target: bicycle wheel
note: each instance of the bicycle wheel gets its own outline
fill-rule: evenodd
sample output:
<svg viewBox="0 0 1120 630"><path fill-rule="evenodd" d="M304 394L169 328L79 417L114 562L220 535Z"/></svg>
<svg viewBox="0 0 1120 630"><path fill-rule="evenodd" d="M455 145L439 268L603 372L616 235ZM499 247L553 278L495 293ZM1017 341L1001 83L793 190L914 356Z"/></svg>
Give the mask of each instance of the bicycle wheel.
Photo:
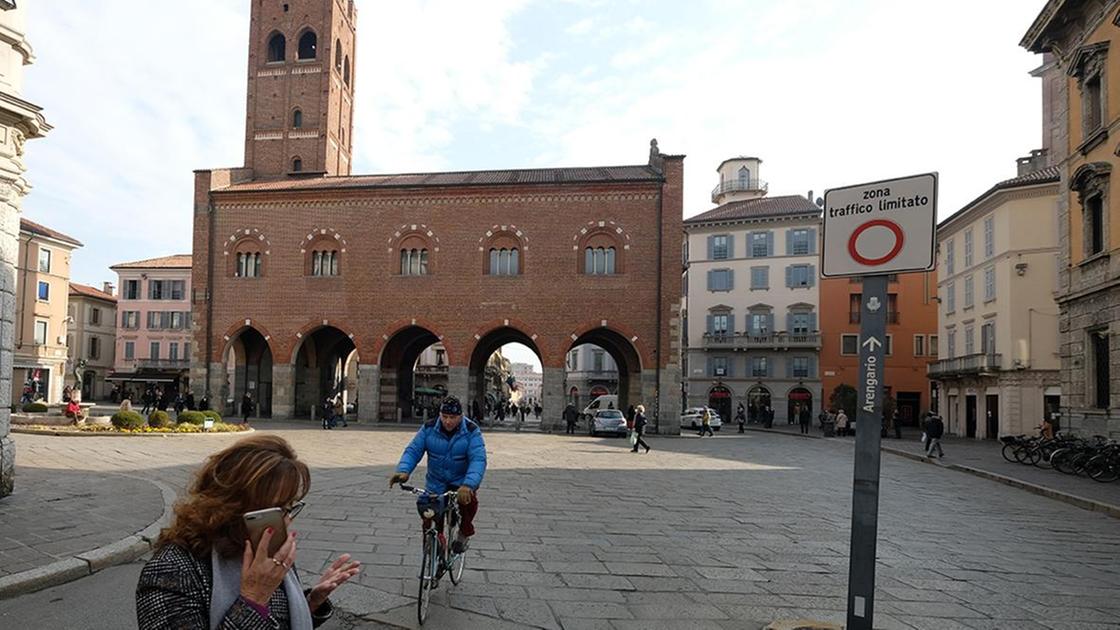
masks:
<svg viewBox="0 0 1120 630"><path fill-rule="evenodd" d="M1070 447L1056 450L1051 456L1051 465L1057 470L1065 474L1073 474L1074 470L1072 466L1075 452Z"/></svg>
<svg viewBox="0 0 1120 630"><path fill-rule="evenodd" d="M419 586L417 602L417 616L419 624L423 625L426 620L435 573L435 565L436 547L434 534L426 534L424 539L419 581Z"/></svg>
<svg viewBox="0 0 1120 630"><path fill-rule="evenodd" d="M1045 469L1049 469L1053 467L1052 465L1051 458L1053 453L1056 449L1051 445L1044 445L1035 450L1037 450L1039 456L1038 460L1033 462L1036 467Z"/></svg>
<svg viewBox="0 0 1120 630"><path fill-rule="evenodd" d="M1043 456L1041 450L1038 446L1034 446L1025 450L1021 464L1022 463L1028 465L1037 465Z"/></svg>
<svg viewBox="0 0 1120 630"><path fill-rule="evenodd" d="M1085 470L1089 477L1096 481L1104 483L1116 481L1120 476L1120 468L1115 460L1107 454L1102 454L1094 457L1086 464Z"/></svg>
<svg viewBox="0 0 1120 630"><path fill-rule="evenodd" d="M1014 454L1016 449L1019 445L1015 443L1005 443L1001 451L1002 455L1004 459L1011 463L1017 463Z"/></svg>
<svg viewBox="0 0 1120 630"><path fill-rule="evenodd" d="M1013 452L1014 459L1017 463L1024 464L1028 463L1027 460L1028 451L1033 447L1029 444L1018 444Z"/></svg>
<svg viewBox="0 0 1120 630"><path fill-rule="evenodd" d="M458 585L461 581L465 565L465 551L462 553L455 553L449 549L448 571L453 585ZM448 540L451 541L455 540L459 531L458 524L456 523L448 527Z"/></svg>

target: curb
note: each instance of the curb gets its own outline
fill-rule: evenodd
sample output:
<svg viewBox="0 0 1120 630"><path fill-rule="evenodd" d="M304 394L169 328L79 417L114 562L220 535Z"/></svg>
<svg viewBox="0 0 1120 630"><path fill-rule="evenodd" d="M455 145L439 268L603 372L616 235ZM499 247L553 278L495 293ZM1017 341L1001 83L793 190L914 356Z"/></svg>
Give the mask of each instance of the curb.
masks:
<svg viewBox="0 0 1120 630"><path fill-rule="evenodd" d="M746 427L745 430L749 431L794 437L799 438L820 439L824 439L822 435L794 433L771 429Z"/></svg>
<svg viewBox="0 0 1120 630"><path fill-rule="evenodd" d="M173 506L176 496L174 489L160 481L145 479L160 489L164 505L163 512L158 519L143 529L123 539L49 564L6 576L0 578L0 600L7 599L73 581L92 574L108 567L132 561L150 551L162 528L170 522Z"/></svg>
<svg viewBox="0 0 1120 630"><path fill-rule="evenodd" d="M1059 491L977 468L958 464L941 464L927 459L923 456L909 451L887 447L881 447L881 451L923 463L968 474L1020 489L1037 495L1042 496L1090 511L1097 512L1110 517L1120 519L1120 506L1115 505Z"/></svg>

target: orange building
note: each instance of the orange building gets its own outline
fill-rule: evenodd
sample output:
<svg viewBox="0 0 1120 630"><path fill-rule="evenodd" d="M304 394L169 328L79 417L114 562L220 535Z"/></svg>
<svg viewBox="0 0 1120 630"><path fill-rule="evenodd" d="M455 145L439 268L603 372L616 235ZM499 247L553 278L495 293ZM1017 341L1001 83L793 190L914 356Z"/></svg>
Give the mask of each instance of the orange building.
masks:
<svg viewBox="0 0 1120 630"><path fill-rule="evenodd" d="M897 401L900 417L905 425L917 425L922 414L929 409L936 396L932 389L935 385L927 379L927 364L937 358L938 318L936 272L892 275L888 286L885 392ZM820 287L821 331L820 365L824 399L827 403L837 385L847 384L857 388L859 376L858 358L862 284L858 278L822 278Z"/></svg>

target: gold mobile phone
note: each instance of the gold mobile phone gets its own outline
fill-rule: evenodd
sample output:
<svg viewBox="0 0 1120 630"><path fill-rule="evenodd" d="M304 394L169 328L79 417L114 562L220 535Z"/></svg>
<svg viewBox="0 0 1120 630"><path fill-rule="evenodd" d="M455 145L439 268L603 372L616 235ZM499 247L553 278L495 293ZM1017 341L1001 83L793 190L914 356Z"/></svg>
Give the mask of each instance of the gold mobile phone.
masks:
<svg viewBox="0 0 1120 630"><path fill-rule="evenodd" d="M250 512L243 515L243 516L255 554L264 531L271 526L274 530L269 545L268 554L272 558L287 539L286 525L284 517L285 513L281 507L275 507Z"/></svg>

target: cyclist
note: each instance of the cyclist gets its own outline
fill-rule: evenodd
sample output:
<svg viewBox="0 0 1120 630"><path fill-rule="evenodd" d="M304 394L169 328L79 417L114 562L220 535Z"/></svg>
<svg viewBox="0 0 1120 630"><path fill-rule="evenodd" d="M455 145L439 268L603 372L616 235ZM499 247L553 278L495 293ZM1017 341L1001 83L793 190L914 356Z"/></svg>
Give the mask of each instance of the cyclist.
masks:
<svg viewBox="0 0 1120 630"><path fill-rule="evenodd" d="M460 401L452 395L442 401L439 417L424 424L404 451L396 470L390 479L390 485L407 482L412 472L426 453L428 457L426 481L427 490L438 495L456 489L460 510L459 534L452 543L452 552L459 553L465 551L470 537L475 533L473 523L478 507L477 491L482 481L486 468L486 452L481 430L475 422L464 416ZM417 501L421 511L427 504L423 497Z"/></svg>

